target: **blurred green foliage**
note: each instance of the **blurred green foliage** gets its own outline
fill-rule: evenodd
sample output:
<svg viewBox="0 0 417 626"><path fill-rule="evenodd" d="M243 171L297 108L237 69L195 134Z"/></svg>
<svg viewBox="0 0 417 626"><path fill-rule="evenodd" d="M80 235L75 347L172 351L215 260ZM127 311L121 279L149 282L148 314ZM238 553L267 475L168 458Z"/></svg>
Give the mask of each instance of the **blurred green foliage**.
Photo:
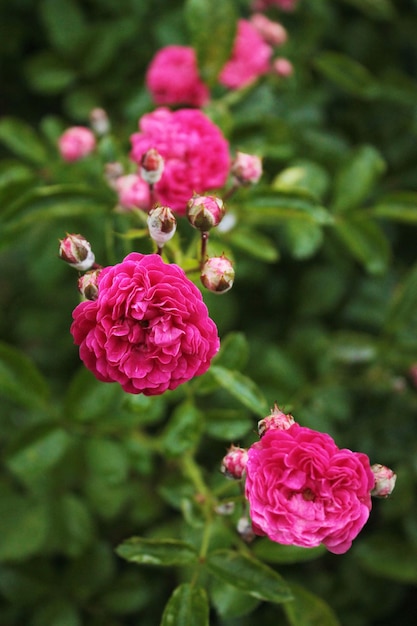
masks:
<svg viewBox="0 0 417 626"><path fill-rule="evenodd" d="M80 232L90 240L101 263L115 263L132 248L147 251L148 243L136 236L129 216L113 213L117 196L103 183L102 162L120 155L128 164L129 134L136 130L138 118L153 106L143 78L151 57L160 47L174 42L196 46L202 73L211 83L230 47L234 16L249 14L245 0L100 0L3 0L0 4L1 143L0 182L0 450L0 623L5 626L154 626L158 624L239 626L285 624L292 626L411 626L417 622L414 594L417 581L417 425L417 381L417 260L415 250L417 215L417 4L416 0L300 0L294 13L269 13L285 25L290 36L282 51L294 64L295 74L286 81L270 75L243 93L223 94L215 84L207 113L222 127L232 147L264 156L263 184L237 192L227 206L237 217L237 227L212 237L210 251L225 250L235 261L237 277L233 290L221 298L203 293L222 338L222 349L208 374L162 397L126 396L117 386L101 384L81 366L69 330L72 310L78 301L75 273L57 259L58 239L68 232ZM239 489L222 478L218 465L229 443L249 445L255 440L256 422L275 401L304 425L331 433L339 445L368 453L372 461L390 465L399 475L392 498L375 502L369 523L344 557L272 544L264 538L246 547L234 531L238 515L213 517L212 505L240 498ZM68 166L59 159L55 142L66 125L88 122L88 112L99 105L109 111L114 133L100 142L98 155ZM210 555L201 567L198 557L202 542ZM185 226L179 226L183 243L190 236ZM198 584L191 584L194 567L199 571ZM201 27L202 15L213 32Z"/></svg>

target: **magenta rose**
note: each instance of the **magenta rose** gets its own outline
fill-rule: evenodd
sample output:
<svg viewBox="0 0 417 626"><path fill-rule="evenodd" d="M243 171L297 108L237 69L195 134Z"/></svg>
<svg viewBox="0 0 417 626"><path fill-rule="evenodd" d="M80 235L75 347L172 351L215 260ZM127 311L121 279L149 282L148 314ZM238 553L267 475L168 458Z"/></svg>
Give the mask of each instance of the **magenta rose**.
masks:
<svg viewBox="0 0 417 626"><path fill-rule="evenodd" d="M159 182L154 185L159 203L170 207L180 215L185 215L187 203L194 193L201 193L222 187L226 181L230 167L229 147L219 128L205 115L198 109L180 109L173 112L166 108L160 108L143 116L139 123L140 132L131 135L132 149L130 157L140 166L142 155L151 148L156 148L163 158L165 164L163 173Z"/></svg>
<svg viewBox="0 0 417 626"><path fill-rule="evenodd" d="M231 58L225 65L221 71L219 78L219 82L223 85L231 89L237 89L248 85L260 76L271 70L270 61L273 52L272 47L268 45L253 24L246 20L241 19L238 22L237 34L235 40Z"/></svg>
<svg viewBox="0 0 417 626"><path fill-rule="evenodd" d="M268 536L271 540L282 544L313 547L323 543L329 551L338 554L346 552L368 519L371 508L370 493L376 481L366 454L353 452L347 449L339 449L329 435L294 424L286 430L272 429L267 431L259 442L254 443L249 449L246 470L246 496L249 502L253 529L256 534Z"/></svg>
<svg viewBox="0 0 417 626"><path fill-rule="evenodd" d="M158 395L204 373L220 347L216 326L209 316L200 292L177 265L167 264L156 254L146 255L131 253L120 264L103 268L98 277L98 300L81 302L74 310L71 330L76 344L80 346L80 358L99 380L106 382L118 382L126 392L135 394Z"/></svg>
<svg viewBox="0 0 417 626"><path fill-rule="evenodd" d="M195 52L192 47L174 45L170 45L159 50L151 61L146 74L146 84L156 105L188 105L200 107L206 104L209 99L209 90L199 77Z"/></svg>

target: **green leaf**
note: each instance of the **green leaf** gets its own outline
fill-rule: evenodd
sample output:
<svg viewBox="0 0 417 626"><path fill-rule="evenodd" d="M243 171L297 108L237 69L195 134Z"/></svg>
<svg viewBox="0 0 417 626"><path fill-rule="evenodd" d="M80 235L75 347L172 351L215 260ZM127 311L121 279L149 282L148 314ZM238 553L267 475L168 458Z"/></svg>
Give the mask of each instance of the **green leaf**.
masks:
<svg viewBox="0 0 417 626"><path fill-rule="evenodd" d="M376 535L359 545L355 547L355 555L358 559L360 563L366 570L374 575L383 577L398 582L406 584L417 584L417 550L416 545L392 536L388 533Z"/></svg>
<svg viewBox="0 0 417 626"><path fill-rule="evenodd" d="M13 185L21 185L28 182L32 182L37 178L32 168L14 159L5 159L0 164L0 191L3 191L3 189Z"/></svg>
<svg viewBox="0 0 417 626"><path fill-rule="evenodd" d="M310 197L306 196L304 192L300 195L298 191L289 192L275 191L258 191L257 195L253 196L249 195L239 205L239 209L244 211L245 224L259 224L265 227L267 224L281 224L290 219L296 219L310 222L321 225L333 224L334 220L333 216L323 207Z"/></svg>
<svg viewBox="0 0 417 626"><path fill-rule="evenodd" d="M210 368L210 373L219 385L227 391L244 405L256 414L263 417L268 413L268 405L262 393L255 383L249 378L237 371L233 371L217 365Z"/></svg>
<svg viewBox="0 0 417 626"><path fill-rule="evenodd" d="M330 177L326 170L320 165L312 161L302 160L292 166L281 171L274 179L272 183L272 188L278 191L286 192L295 191L302 191L310 194L312 199L318 199L322 198L329 188L330 182Z"/></svg>
<svg viewBox="0 0 417 626"><path fill-rule="evenodd" d="M292 595L288 586L280 575L272 569L254 558L229 550L218 550L209 554L206 561L207 567L211 573L221 580L231 585L255 598L276 603L282 603L292 600Z"/></svg>
<svg viewBox="0 0 417 626"><path fill-rule="evenodd" d="M72 443L72 438L67 432L53 424L36 424L35 426L23 432L13 444L7 453L6 460L6 464L10 471L23 482L29 484L46 474L60 461L67 451Z"/></svg>
<svg viewBox="0 0 417 626"><path fill-rule="evenodd" d="M228 441L237 441L243 438L253 427L253 421L244 410L226 409L214 409L206 411L205 415L206 419L205 431L211 436L217 439Z"/></svg>
<svg viewBox="0 0 417 626"><path fill-rule="evenodd" d="M88 34L88 26L85 18L78 4L75 0L61 0L57 2L54 0L42 0L40 4L40 14L48 34L49 40L54 48L65 55L71 57L79 55L80 47Z"/></svg>
<svg viewBox="0 0 417 626"><path fill-rule="evenodd" d="M244 333L238 332L229 332L222 340L220 350L214 359L213 364L220 365L228 369L243 369L247 363L249 356L249 349L248 342Z"/></svg>
<svg viewBox="0 0 417 626"><path fill-rule="evenodd" d="M335 230L338 236L342 241L356 260L363 264L367 271L371 274L382 274L387 270L391 256L391 252L388 240L379 226L374 222L366 218L359 215L350 215L337 220L335 226Z"/></svg>
<svg viewBox="0 0 417 626"><path fill-rule="evenodd" d="M42 375L33 363L26 355L15 348L4 343L0 343L0 394L10 399L20 405L29 408L46 408L47 401L49 396L49 390L46 382Z"/></svg>
<svg viewBox="0 0 417 626"><path fill-rule="evenodd" d="M283 545L273 542L266 538L261 538L256 541L253 548L254 555L260 559L273 563L287 564L300 563L316 559L327 552L326 548L323 546L319 546L315 548L306 548L289 545Z"/></svg>
<svg viewBox="0 0 417 626"><path fill-rule="evenodd" d="M48 626L82 626L81 616L71 600L58 597L56 598L50 598L42 602L40 606L36 608L32 619L30 623L31 626L44 626L48 623Z"/></svg>
<svg viewBox="0 0 417 626"><path fill-rule="evenodd" d="M92 516L88 507L85 501L79 497L70 493L67 493L53 502L50 517L51 528L49 533L50 543L55 543L58 551L72 558L79 557L91 543L94 537L94 528Z"/></svg>
<svg viewBox="0 0 417 626"><path fill-rule="evenodd" d="M127 478L129 467L127 455L123 445L116 441L100 438L91 438L86 443L85 454L87 466L91 473L95 474L108 484L116 485L125 481Z"/></svg>
<svg viewBox="0 0 417 626"><path fill-rule="evenodd" d="M199 69L203 80L211 87L215 84L220 71L231 55L236 32L237 14L234 0L223 0L217 3L210 0L187 0L185 6L185 17L191 37L191 44L196 51Z"/></svg>
<svg viewBox="0 0 417 626"><path fill-rule="evenodd" d="M294 597L294 601L284 605L284 611L291 626L340 626L340 623L332 609L320 598L298 585L292 584L291 591Z"/></svg>
<svg viewBox="0 0 417 626"><path fill-rule="evenodd" d="M414 332L416 320L417 304L417 265L415 265L406 276L402 283L399 286L391 301L385 325L385 332L389 334L393 333L397 333L406 329L411 326Z"/></svg>
<svg viewBox="0 0 417 626"><path fill-rule="evenodd" d="M344 2L353 6L370 17L376 19L387 20L395 18L395 8L391 1L392 0L344 0Z"/></svg>
<svg viewBox="0 0 417 626"><path fill-rule="evenodd" d="M48 529L48 515L44 506L28 498L12 493L6 494L2 493L0 499L0 535L2 539L0 543L0 560L23 560L40 552L47 537Z"/></svg>
<svg viewBox="0 0 417 626"><path fill-rule="evenodd" d="M195 587L188 583L184 583L175 589L165 608L160 625L161 626L209 626L209 606L206 591L200 587Z"/></svg>
<svg viewBox="0 0 417 626"><path fill-rule="evenodd" d="M45 146L31 126L17 118L4 116L0 121L0 141L12 152L16 155L25 159L36 165L44 165L48 157Z"/></svg>
<svg viewBox="0 0 417 626"><path fill-rule="evenodd" d="M48 94L58 94L65 90L76 78L76 72L52 52L43 52L30 58L25 67L25 75L29 83L33 89L41 93Z"/></svg>
<svg viewBox="0 0 417 626"><path fill-rule="evenodd" d="M253 611L259 604L259 599L253 597L243 592L222 580L213 578L210 587L210 595L214 606L221 617L228 620L245 615Z"/></svg>
<svg viewBox="0 0 417 626"><path fill-rule="evenodd" d="M381 92L379 84L369 71L360 63L341 53L328 51L321 53L315 57L314 62L315 67L325 76L341 88L351 94L366 99L370 99L378 97Z"/></svg>
<svg viewBox="0 0 417 626"><path fill-rule="evenodd" d="M399 192L388 194L379 198L375 205L367 208L367 213L373 217L381 218L406 223L417 224L417 192L400 191Z"/></svg>
<svg viewBox="0 0 417 626"><path fill-rule="evenodd" d="M163 434L162 441L163 447L166 454L171 457L177 457L191 451L196 448L200 440L204 425L203 414L190 402L185 402L176 408L170 421Z"/></svg>
<svg viewBox="0 0 417 626"><path fill-rule="evenodd" d="M365 145L357 149L340 170L337 175L334 187L334 194L333 207L335 212L344 212L358 207L368 196L371 192L376 182L385 170L385 163L380 154L373 146Z"/></svg>
<svg viewBox="0 0 417 626"><path fill-rule="evenodd" d="M309 258L317 252L321 246L323 241L323 235L322 228L318 225L308 221L294 220L290 219L283 224L283 231L286 243L293 257L300 260Z"/></svg>
<svg viewBox="0 0 417 626"><path fill-rule="evenodd" d="M239 226L239 229L233 230L224 237L224 239L229 245L233 246L262 261L270 263L276 262L279 258L279 252L273 242L267 237L253 230L245 229Z"/></svg>
<svg viewBox="0 0 417 626"><path fill-rule="evenodd" d="M197 553L193 546L183 541L171 539L149 539L138 537L133 537L120 544L116 549L116 553L127 561L145 565L165 566L178 566L185 565L197 562Z"/></svg>
<svg viewBox="0 0 417 626"><path fill-rule="evenodd" d="M85 422L96 420L101 420L108 415L112 415L119 412L124 399L124 393L118 385L109 383L104 384L96 379L90 371L82 367L72 379L67 392L64 403L64 407L65 415L70 419Z"/></svg>

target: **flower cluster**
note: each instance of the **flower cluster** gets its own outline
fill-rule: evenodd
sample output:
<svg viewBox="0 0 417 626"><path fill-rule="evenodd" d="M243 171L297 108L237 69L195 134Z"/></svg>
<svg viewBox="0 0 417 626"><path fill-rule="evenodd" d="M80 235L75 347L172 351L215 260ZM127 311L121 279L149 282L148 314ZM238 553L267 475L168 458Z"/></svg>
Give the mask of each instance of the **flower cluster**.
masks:
<svg viewBox="0 0 417 626"><path fill-rule="evenodd" d="M247 451L233 446L224 459L222 466L224 473L237 479L245 477L245 491L254 533L268 536L271 540L282 544L306 547L315 547L323 543L331 553L342 554L348 550L368 519L371 509L371 495L386 497L393 491L396 476L390 469L378 464L371 466L367 455L338 447L329 435L298 425L290 414L282 413L276 405L270 415L258 423L261 439L253 444ZM239 451L238 464L235 458Z"/></svg>
<svg viewBox="0 0 417 626"><path fill-rule="evenodd" d="M95 300L82 302L74 309L71 330L76 344L80 346L80 356L86 366L99 380L107 382L118 382L126 392L135 394L156 395L175 388L179 385L205 372L220 346L216 326L209 316L200 292L177 265L165 263L157 254L146 255L131 253L120 264L103 268L98 277L98 294Z"/></svg>

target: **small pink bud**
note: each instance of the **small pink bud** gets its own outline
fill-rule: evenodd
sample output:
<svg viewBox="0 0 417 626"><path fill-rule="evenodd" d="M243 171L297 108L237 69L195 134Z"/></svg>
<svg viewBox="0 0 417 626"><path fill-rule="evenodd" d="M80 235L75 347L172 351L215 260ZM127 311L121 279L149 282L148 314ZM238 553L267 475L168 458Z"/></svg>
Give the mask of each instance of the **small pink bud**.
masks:
<svg viewBox="0 0 417 626"><path fill-rule="evenodd" d="M96 145L96 140L92 131L86 127L78 126L73 126L75 127L68 128L61 136L58 141L58 148L63 159L68 162L76 161L86 156L92 152Z"/></svg>
<svg viewBox="0 0 417 626"><path fill-rule="evenodd" d="M90 119L90 123L93 130L100 136L104 135L108 133L110 129L110 124L108 116L105 110L97 107L91 110L89 115Z"/></svg>
<svg viewBox="0 0 417 626"><path fill-rule="evenodd" d="M227 478L239 480L243 477L248 459L248 453L247 449L235 446L232 444L222 461L220 470Z"/></svg>
<svg viewBox="0 0 417 626"><path fill-rule="evenodd" d="M283 45L287 40L288 35L286 29L279 23L271 20L261 13L256 13L251 16L250 21L257 31L259 33L266 43L275 46Z"/></svg>
<svg viewBox="0 0 417 626"><path fill-rule="evenodd" d="M273 69L276 74L281 77L286 78L292 75L293 71L293 65L288 59L281 57L274 59L273 65Z"/></svg>
<svg viewBox="0 0 417 626"><path fill-rule="evenodd" d="M262 419L258 423L258 431L260 438L269 430L273 429L286 430L290 428L295 422L294 417L290 414L286 414L281 411L275 403L270 415Z"/></svg>
<svg viewBox="0 0 417 626"><path fill-rule="evenodd" d="M104 177L110 187L117 190L117 180L123 175L124 171L123 165L119 162L111 162L105 164L104 169Z"/></svg>
<svg viewBox="0 0 417 626"><path fill-rule="evenodd" d="M176 219L171 209L167 207L158 206L150 210L147 220L150 236L156 243L159 248L162 248L164 244L172 238L176 231Z"/></svg>
<svg viewBox="0 0 417 626"><path fill-rule="evenodd" d="M218 294L227 292L233 285L235 274L231 261L223 255L220 257L210 257L203 265L200 278L203 285L209 290Z"/></svg>
<svg viewBox="0 0 417 626"><path fill-rule="evenodd" d="M241 152L236 152L236 156L232 163L231 170L232 175L240 185L248 185L257 183L262 175L262 160L257 156L248 154Z"/></svg>
<svg viewBox="0 0 417 626"><path fill-rule="evenodd" d="M147 152L143 154L141 159L140 166L140 174L143 180L149 184L154 184L158 182L161 178L163 173L164 167L164 162L163 158L155 148L150 148Z"/></svg>
<svg viewBox="0 0 417 626"><path fill-rule="evenodd" d="M101 267L100 269L91 270L87 272L80 277L78 281L78 289L85 299L90 300L96 300L98 296L98 276L101 271Z"/></svg>
<svg viewBox="0 0 417 626"><path fill-rule="evenodd" d="M250 521L247 517L241 517L238 521L236 529L238 533L241 537L246 543L250 543L255 539L255 534L252 528L252 525Z"/></svg>
<svg viewBox="0 0 417 626"><path fill-rule="evenodd" d="M222 219L225 213L225 209L223 201L219 197L195 194L189 201L187 205L187 218L192 226L202 232L207 232L212 228L217 226Z"/></svg>
<svg viewBox="0 0 417 626"><path fill-rule="evenodd" d="M60 240L59 257L71 266L80 271L87 271L93 266L95 259L94 253L92 252L90 243L80 234L68 234L64 239Z"/></svg>
<svg viewBox="0 0 417 626"><path fill-rule="evenodd" d="M127 175L118 177L114 184L118 196L120 208L123 212L129 212L136 208L147 210L150 205L150 192L148 184L137 174L129 174Z"/></svg>
<svg viewBox="0 0 417 626"><path fill-rule="evenodd" d="M392 492L395 486L397 476L391 469L387 467L380 464L375 464L371 466L372 472L373 472L375 477L375 485L371 493L372 497L373 496L384 498L388 497Z"/></svg>

